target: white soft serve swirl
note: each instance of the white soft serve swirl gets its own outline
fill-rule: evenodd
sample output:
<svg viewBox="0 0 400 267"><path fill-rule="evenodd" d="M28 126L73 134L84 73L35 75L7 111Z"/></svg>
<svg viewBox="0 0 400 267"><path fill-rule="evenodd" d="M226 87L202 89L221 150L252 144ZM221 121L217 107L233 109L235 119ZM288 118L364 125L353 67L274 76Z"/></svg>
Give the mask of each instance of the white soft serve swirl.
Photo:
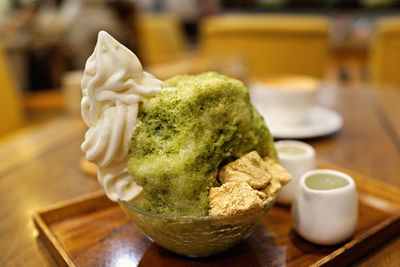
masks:
<svg viewBox="0 0 400 267"><path fill-rule="evenodd" d="M127 161L130 156L129 143L136 125L139 103L145 101L159 92L164 84L149 73L144 72L138 58L128 49L104 31L98 33L98 39L94 52L87 60L81 85L83 96L81 104L82 118L89 128L85 135L85 139L81 146L82 151L86 154L86 158L98 166L98 179L110 199L115 201L119 199L127 201L131 201L142 192L142 188L133 181L127 170Z"/></svg>

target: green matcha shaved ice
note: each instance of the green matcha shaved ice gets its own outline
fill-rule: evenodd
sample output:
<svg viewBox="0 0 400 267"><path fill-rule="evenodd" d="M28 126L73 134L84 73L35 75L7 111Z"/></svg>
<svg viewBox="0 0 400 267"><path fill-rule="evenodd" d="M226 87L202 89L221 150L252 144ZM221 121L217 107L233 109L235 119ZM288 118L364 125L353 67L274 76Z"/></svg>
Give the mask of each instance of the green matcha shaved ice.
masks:
<svg viewBox="0 0 400 267"><path fill-rule="evenodd" d="M240 81L212 72L196 75L184 75L174 77L166 81L167 89L162 90L159 94L144 104L138 116L138 123L131 140L130 147L133 154L128 163L129 172L135 182L144 188L144 199L140 207L157 213L180 216L185 215L201 216L208 214L209 204L209 190L216 182L216 176L219 166L234 160L251 151L255 150L263 157L270 157L277 160L273 140L261 116L251 104L247 88Z"/></svg>

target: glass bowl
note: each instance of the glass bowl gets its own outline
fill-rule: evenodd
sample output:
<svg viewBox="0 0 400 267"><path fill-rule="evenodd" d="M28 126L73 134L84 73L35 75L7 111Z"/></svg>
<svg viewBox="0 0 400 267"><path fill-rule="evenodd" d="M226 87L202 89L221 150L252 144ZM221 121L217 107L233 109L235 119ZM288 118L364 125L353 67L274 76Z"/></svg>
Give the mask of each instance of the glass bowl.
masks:
<svg viewBox="0 0 400 267"><path fill-rule="evenodd" d="M203 216L174 216L164 215L142 210L124 201L118 201L125 212L138 227L153 241L162 247L175 253L191 257L204 257L224 251L232 247L250 235L254 229L260 222L269 210L276 200L276 195L275 197L264 200L262 208L243 214L232 216L221 217Z"/></svg>

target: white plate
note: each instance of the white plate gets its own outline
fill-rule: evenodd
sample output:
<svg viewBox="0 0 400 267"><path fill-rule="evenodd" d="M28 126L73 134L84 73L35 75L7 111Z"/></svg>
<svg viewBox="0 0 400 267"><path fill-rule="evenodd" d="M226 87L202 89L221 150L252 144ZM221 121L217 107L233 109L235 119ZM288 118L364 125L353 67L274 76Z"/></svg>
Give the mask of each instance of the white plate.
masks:
<svg viewBox="0 0 400 267"><path fill-rule="evenodd" d="M265 115L260 108L260 112L266 120L267 125L270 130L272 135L274 138L291 139L299 139L312 138L324 136L333 133L337 131L342 128L343 123L343 119L341 115L337 112L331 109L325 107L319 106L313 106L310 111L308 119L304 124L291 126L286 126L269 123Z"/></svg>

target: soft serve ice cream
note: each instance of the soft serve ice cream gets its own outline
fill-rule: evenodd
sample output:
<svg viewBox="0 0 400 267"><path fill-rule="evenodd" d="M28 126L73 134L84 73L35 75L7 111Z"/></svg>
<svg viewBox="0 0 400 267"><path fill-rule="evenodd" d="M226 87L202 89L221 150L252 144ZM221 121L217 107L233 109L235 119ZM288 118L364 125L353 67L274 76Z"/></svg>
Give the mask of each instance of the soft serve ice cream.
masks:
<svg viewBox="0 0 400 267"><path fill-rule="evenodd" d="M144 190L134 182L127 169L127 162L130 156L129 143L135 127L140 103L144 102L158 93L163 88L164 83L148 73L143 71L141 64L136 56L131 51L105 32L101 31L98 36L97 44L93 53L87 61L82 82L82 90L83 96L81 104L82 118L89 128L85 135L85 139L81 147L82 151L86 154L86 159L97 164L99 182L103 186L108 197L115 201L119 199L127 201L133 200Z"/></svg>

